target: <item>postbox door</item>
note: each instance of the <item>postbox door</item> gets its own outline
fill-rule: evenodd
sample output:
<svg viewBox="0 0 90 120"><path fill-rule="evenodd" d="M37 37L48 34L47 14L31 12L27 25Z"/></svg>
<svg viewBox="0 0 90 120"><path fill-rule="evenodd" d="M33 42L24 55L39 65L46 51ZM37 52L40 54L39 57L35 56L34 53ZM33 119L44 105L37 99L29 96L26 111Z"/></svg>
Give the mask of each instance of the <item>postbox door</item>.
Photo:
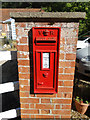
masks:
<svg viewBox="0 0 90 120"><path fill-rule="evenodd" d="M53 89L52 90L56 87L54 86L55 84L55 66L56 62L55 64L56 60L55 62L56 52L38 52L40 51L36 52L36 62L37 60L36 67L36 77L37 75L36 80L36 84L37 82L36 87L38 89L49 89L47 90L51 89L49 90Z"/></svg>
<svg viewBox="0 0 90 120"><path fill-rule="evenodd" d="M33 27L32 31L33 35L33 67L34 75L33 73L34 83L34 93L55 93L57 92L58 82L58 67L59 55L59 51L60 35L60 28L54 27Z"/></svg>

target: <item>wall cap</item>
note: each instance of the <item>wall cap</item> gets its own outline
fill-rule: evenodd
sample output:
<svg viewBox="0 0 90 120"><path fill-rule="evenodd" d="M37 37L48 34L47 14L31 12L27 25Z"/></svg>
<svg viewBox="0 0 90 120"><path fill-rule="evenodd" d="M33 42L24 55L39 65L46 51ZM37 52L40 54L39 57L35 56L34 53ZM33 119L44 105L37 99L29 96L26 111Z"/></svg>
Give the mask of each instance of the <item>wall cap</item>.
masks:
<svg viewBox="0 0 90 120"><path fill-rule="evenodd" d="M46 18L49 19L47 18L51 19L49 18L53 19L51 18L60 19L84 19L86 15L86 13L84 12L11 12L10 15L12 18L20 18L18 19L23 18Z"/></svg>

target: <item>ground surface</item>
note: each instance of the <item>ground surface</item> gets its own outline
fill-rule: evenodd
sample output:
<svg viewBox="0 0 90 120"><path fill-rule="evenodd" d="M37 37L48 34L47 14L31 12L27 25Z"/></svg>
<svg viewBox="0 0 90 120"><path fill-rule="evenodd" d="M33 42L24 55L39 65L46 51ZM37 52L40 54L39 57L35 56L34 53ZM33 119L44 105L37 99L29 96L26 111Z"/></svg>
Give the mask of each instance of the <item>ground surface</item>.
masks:
<svg viewBox="0 0 90 120"><path fill-rule="evenodd" d="M86 115L85 114L83 115L78 112L74 110L71 110L71 118L74 119L83 119L81 118L86 119L90 119L90 117L89 117Z"/></svg>

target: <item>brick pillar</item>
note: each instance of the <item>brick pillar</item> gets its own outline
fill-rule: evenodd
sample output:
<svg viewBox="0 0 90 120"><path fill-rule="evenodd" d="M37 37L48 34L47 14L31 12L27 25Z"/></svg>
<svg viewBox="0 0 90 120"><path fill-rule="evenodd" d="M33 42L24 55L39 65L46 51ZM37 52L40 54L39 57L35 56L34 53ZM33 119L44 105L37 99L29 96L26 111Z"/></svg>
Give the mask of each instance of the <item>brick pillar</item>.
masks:
<svg viewBox="0 0 90 120"><path fill-rule="evenodd" d="M71 20L67 22L68 18L67 20L66 18L64 22L60 21L55 21L56 17L55 19L50 19L53 21L51 25L51 21L49 20L44 19L43 22L38 18L37 17L37 21L32 20L27 22L28 21L21 22L23 21L20 22L21 19L19 19L19 23L17 19L16 20L16 30L17 38L18 46L17 44L18 52L18 62L19 82L20 97L21 111L21 118L70 118L71 114L71 110L72 96L73 88L74 72L75 68L76 50L76 46L78 38L78 31L79 23ZM31 94L30 89L30 83L32 82L30 78L30 75L32 75L30 72L30 59L29 44L32 39L28 39L33 35L28 33L32 28L33 27L61 27L60 49L59 54L59 61L58 86L58 93L54 94Z"/></svg>

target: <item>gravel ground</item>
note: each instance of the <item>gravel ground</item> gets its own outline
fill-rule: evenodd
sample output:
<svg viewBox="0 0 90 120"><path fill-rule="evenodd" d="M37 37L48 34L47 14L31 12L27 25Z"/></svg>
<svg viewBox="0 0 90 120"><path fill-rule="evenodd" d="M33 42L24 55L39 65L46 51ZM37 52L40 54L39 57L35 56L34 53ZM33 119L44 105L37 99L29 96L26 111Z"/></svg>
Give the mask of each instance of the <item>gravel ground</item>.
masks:
<svg viewBox="0 0 90 120"><path fill-rule="evenodd" d="M74 119L78 119L76 120L81 119L90 119L90 117L86 116L85 114L83 115L78 112L74 110L71 110L71 118Z"/></svg>

